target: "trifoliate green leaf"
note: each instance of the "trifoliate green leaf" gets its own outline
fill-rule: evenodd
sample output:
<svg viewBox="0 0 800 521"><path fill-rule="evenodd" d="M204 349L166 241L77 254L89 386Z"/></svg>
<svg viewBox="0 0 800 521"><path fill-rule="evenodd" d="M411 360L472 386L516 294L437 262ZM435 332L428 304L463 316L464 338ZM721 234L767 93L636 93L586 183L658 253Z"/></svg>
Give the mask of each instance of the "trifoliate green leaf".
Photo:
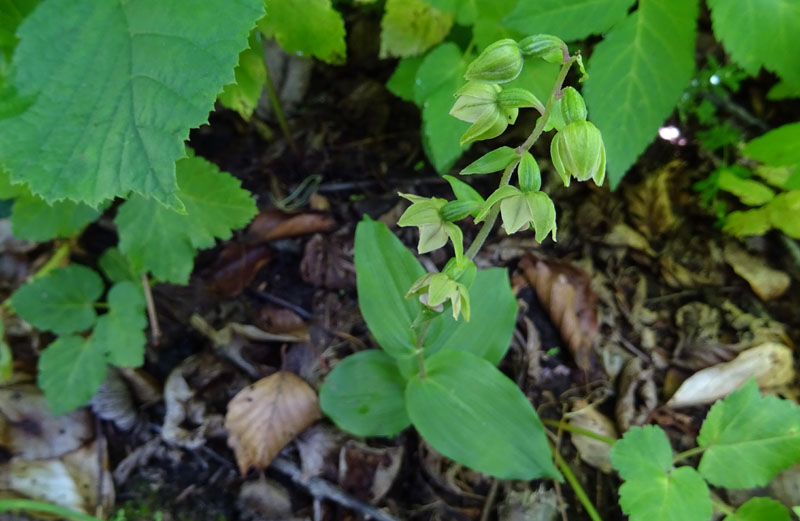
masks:
<svg viewBox="0 0 800 521"><path fill-rule="evenodd" d="M753 497L735 511L735 513L725 517L723 521L791 521L790 514L787 508L781 503L775 500L764 497Z"/></svg>
<svg viewBox="0 0 800 521"><path fill-rule="evenodd" d="M103 282L99 275L89 268L78 265L72 265L62 268L56 268L45 276L35 279L19 288L11 298L11 304L19 316L35 327L59 334L66 334L86 330L94 324L96 316L93 303L103 294Z"/></svg>
<svg viewBox="0 0 800 521"><path fill-rule="evenodd" d="M199 157L189 157L177 163L178 194L186 209L186 215L179 214L153 200L137 196L132 197L120 207L116 218L120 239L119 248L130 260L135 270L142 272L149 271L160 280L183 284L187 282L193 266L193 260L197 249L212 247L217 239L230 239L232 230L246 225L256 213L256 207L249 193L240 187L239 181L226 172L222 172L213 164Z"/></svg>
<svg viewBox="0 0 800 521"><path fill-rule="evenodd" d="M800 238L800 190L794 190L781 193L771 200L766 207L769 214L770 223L776 228L793 238Z"/></svg>
<svg viewBox="0 0 800 521"><path fill-rule="evenodd" d="M80 0L49 0L25 19L16 32L20 37L5 85L15 94L0 101L0 111L10 115L0 126L0 160L15 182L26 182L34 193L49 201L67 198L94 206L115 196L128 196L130 191L145 194L175 208L181 207L176 195L175 161L184 155L189 129L204 124L220 89L233 80L233 69L251 28L264 9L259 0L141 0L136 2Z"/></svg>
<svg viewBox="0 0 800 521"><path fill-rule="evenodd" d="M750 380L744 386L713 406L706 417L697 440L699 446L705 449L698 468L705 479L713 485L729 488L748 488L765 485L781 471L800 461L800 407L789 401L770 396L761 396L754 380Z"/></svg>
<svg viewBox="0 0 800 521"><path fill-rule="evenodd" d="M485 154L470 164L459 172L461 175L482 174L498 172L503 171L506 167L519 158L519 156L513 148L507 146L503 146L493 150Z"/></svg>
<svg viewBox="0 0 800 521"><path fill-rule="evenodd" d="M129 259L122 254L117 247L109 248L103 252L98 261L98 265L105 276L113 283L124 281L129 281L136 282L140 281L141 274L134 270L130 263Z"/></svg>
<svg viewBox="0 0 800 521"><path fill-rule="evenodd" d="M763 135L748 142L743 152L747 156L772 166L787 166L800 164L800 122L784 125L772 130Z"/></svg>
<svg viewBox="0 0 800 521"><path fill-rule="evenodd" d="M39 360L37 384L43 391L52 411L57 415L71 411L87 403L96 392L106 375L106 360L103 348L90 339L71 335L59 337L44 350Z"/></svg>
<svg viewBox="0 0 800 521"><path fill-rule="evenodd" d="M146 339L143 329L148 325L145 315L145 299L141 285L128 281L123 281L116 284L109 290L108 297L109 312L99 318L93 332L92 339L106 354L108 363L123 367L137 367L143 364Z"/></svg>
<svg viewBox="0 0 800 521"><path fill-rule="evenodd" d="M594 34L600 34L625 17L634 0L539 0L535 2L518 2L515 8L503 21L505 25L525 34L531 34L546 32L567 41L579 40Z"/></svg>
<svg viewBox="0 0 800 521"><path fill-rule="evenodd" d="M800 55L796 51L800 46L800 33L796 30L800 23L800 10L794 0L709 0L708 5L711 12L714 34L734 60L751 76L755 76L762 66L768 70L775 73L796 87L800 87Z"/></svg>
<svg viewBox="0 0 800 521"><path fill-rule="evenodd" d="M453 93L464 83L462 78L466 64L458 47L452 43L444 43L430 52L418 69L415 84L415 100L422 108L422 119L423 143L426 154L436 170L441 174L448 171L465 149L460 146L459 139L470 125L449 115L454 102Z"/></svg>
<svg viewBox="0 0 800 521"><path fill-rule="evenodd" d="M415 102L414 96L416 75L419 68L425 57L420 55L401 59L392 75L389 79L386 84L387 89L395 95L406 101Z"/></svg>
<svg viewBox="0 0 800 521"><path fill-rule="evenodd" d="M258 22L258 28L269 37L274 37L281 46L289 53L313 56L325 62L336 64L344 63L346 54L345 31L344 21L339 13L332 6L331 0L265 0L266 16Z"/></svg>
<svg viewBox="0 0 800 521"><path fill-rule="evenodd" d="M442 41L449 32L453 22L453 14L441 11L422 0L387 0L381 24L381 34L380 57L406 57L421 54L425 52Z"/></svg>
<svg viewBox="0 0 800 521"><path fill-rule="evenodd" d="M244 120L249 120L258 104L266 78L266 68L262 43L257 32L253 31L248 40L249 46L239 54L239 62L234 71L235 83L227 84L218 98L222 105L238 112Z"/></svg>
<svg viewBox="0 0 800 521"><path fill-rule="evenodd" d="M641 0L637 11L615 26L595 48L588 65L589 77L585 83L584 94L591 119L601 131L605 144L610 185L615 188L625 173L654 138L659 127L671 112L693 75L695 52L695 22L698 10L697 0Z"/></svg>
<svg viewBox="0 0 800 521"><path fill-rule="evenodd" d="M699 473L691 467L674 468L672 462L672 451L667 435L657 426L633 427L611 449L610 456L613 467L617 470L625 482L620 489L620 505L631 521L706 521L711 518L713 510L708 488Z"/></svg>

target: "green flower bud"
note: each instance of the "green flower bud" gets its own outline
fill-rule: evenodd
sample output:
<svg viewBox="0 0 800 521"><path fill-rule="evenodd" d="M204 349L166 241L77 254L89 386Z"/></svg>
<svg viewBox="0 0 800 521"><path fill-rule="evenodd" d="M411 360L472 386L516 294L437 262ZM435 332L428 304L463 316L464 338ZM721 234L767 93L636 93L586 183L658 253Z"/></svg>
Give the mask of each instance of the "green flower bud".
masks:
<svg viewBox="0 0 800 521"><path fill-rule="evenodd" d="M602 185L605 175L605 149L600 131L591 123L587 121L576 121L569 124L556 134L551 143L551 157L553 164L566 186L569 186L570 177L574 177L580 181L592 178L598 186Z"/></svg>
<svg viewBox="0 0 800 521"><path fill-rule="evenodd" d="M526 89L518 88L508 88L501 91L497 96L497 102L501 109L505 110L529 107L537 107L544 111L544 105L537 99L535 95Z"/></svg>
<svg viewBox="0 0 800 521"><path fill-rule="evenodd" d="M444 303L449 300L452 306L453 317L457 320L460 313L468 322L470 318L470 306L468 290L464 285L456 281L446 273L428 273L416 281L408 291L406 298L419 294L421 303L436 311L442 312Z"/></svg>
<svg viewBox="0 0 800 521"><path fill-rule="evenodd" d="M525 192L538 191L541 187L541 177L540 170L537 163L531 154L525 151L521 159L518 168L518 177L520 188Z"/></svg>
<svg viewBox="0 0 800 521"><path fill-rule="evenodd" d="M464 77L468 80L496 83L502 83L509 82L517 78L523 68L523 57L518 44L512 39L502 39L488 46L468 67Z"/></svg>
<svg viewBox="0 0 800 521"><path fill-rule="evenodd" d="M587 117L587 110L584 100L579 92L572 87L567 87L562 90L562 94L560 106L563 121L566 126L575 121L585 121Z"/></svg>
<svg viewBox="0 0 800 521"><path fill-rule="evenodd" d="M483 82L471 81L466 84L455 93L457 99L453 107L450 111L450 115L458 119L472 123L476 122L482 114L488 111L494 111L498 109L497 98L501 88L497 85Z"/></svg>
<svg viewBox="0 0 800 521"><path fill-rule="evenodd" d="M541 58L551 63L562 64L569 60L569 53L567 45L561 40L555 36L544 34L540 34L527 37L518 43L521 51L524 56L529 57Z"/></svg>

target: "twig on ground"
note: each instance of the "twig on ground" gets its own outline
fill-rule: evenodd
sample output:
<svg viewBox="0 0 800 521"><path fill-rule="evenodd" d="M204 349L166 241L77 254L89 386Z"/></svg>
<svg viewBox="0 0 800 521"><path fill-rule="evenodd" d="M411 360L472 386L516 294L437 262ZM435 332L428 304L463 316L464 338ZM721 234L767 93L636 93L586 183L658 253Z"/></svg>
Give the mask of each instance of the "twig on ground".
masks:
<svg viewBox="0 0 800 521"><path fill-rule="evenodd" d="M491 512L495 502L498 488L499 484L499 480L495 478L492 482L490 490L485 501L481 516L480 521L488 521Z"/></svg>
<svg viewBox="0 0 800 521"><path fill-rule="evenodd" d="M151 340L153 346L158 346L161 334L154 302L150 285L148 278L146 274L142 274L141 278L145 296L148 315L151 331Z"/></svg>

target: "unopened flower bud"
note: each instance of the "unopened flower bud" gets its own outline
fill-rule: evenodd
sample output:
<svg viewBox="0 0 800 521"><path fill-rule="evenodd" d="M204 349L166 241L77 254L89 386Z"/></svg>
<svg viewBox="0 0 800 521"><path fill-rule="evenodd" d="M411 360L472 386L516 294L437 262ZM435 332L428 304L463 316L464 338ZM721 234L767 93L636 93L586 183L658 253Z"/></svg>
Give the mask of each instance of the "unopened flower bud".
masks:
<svg viewBox="0 0 800 521"><path fill-rule="evenodd" d="M518 44L512 39L502 39L488 46L468 67L464 77L468 80L496 83L509 82L517 78L523 68L523 57Z"/></svg>
<svg viewBox="0 0 800 521"><path fill-rule="evenodd" d="M523 154L518 167L518 177L520 188L525 192L538 191L541 187L541 176L539 167L532 155L527 150Z"/></svg>
<svg viewBox="0 0 800 521"><path fill-rule="evenodd" d="M567 125L555 135L551 143L551 158L555 167L567 187L571 176L581 181L592 178L598 186L602 184L605 176L605 151L601 133L593 124L587 121L576 121Z"/></svg>
<svg viewBox="0 0 800 521"><path fill-rule="evenodd" d="M572 87L567 87L562 90L562 96L560 105L563 123L567 125L575 121L585 121L587 116L587 109L583 98L579 92Z"/></svg>
<svg viewBox="0 0 800 521"><path fill-rule="evenodd" d="M519 42L519 48L524 56L529 57L541 58L551 63L562 64L569 59L569 53L568 48L562 40L554 36L546 34L537 34L525 38Z"/></svg>
<svg viewBox="0 0 800 521"><path fill-rule="evenodd" d="M482 114L488 111L492 111L497 110L497 99L501 89L498 85L482 82L474 81L470 81L458 90L454 95L458 98L449 114L458 119L472 123L476 122Z"/></svg>

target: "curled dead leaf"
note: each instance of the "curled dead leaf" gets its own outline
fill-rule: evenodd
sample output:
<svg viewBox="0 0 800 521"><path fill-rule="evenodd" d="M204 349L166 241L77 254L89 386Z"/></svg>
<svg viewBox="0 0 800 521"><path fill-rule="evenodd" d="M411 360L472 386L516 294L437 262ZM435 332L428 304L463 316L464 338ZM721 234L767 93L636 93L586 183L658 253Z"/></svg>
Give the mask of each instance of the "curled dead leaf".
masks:
<svg viewBox="0 0 800 521"><path fill-rule="evenodd" d="M594 406L583 400L576 400L573 406L573 411L567 415L570 425L610 438L616 439L618 435L613 421L597 410ZM609 455L610 445L602 441L578 434L571 433L571 441L576 448L582 460L605 473L611 473L612 467Z"/></svg>
<svg viewBox="0 0 800 521"><path fill-rule="evenodd" d="M395 482L403 460L404 446L384 447L371 447L351 439L341 447L339 461L339 482L342 487L357 496L372 503L376 503L383 498Z"/></svg>
<svg viewBox="0 0 800 521"><path fill-rule="evenodd" d="M673 211L669 192L670 178L685 165L676 159L656 172L651 173L645 177L644 181L628 187L624 194L628 205L628 212L635 227L647 238L653 238L661 235L676 226L677 219Z"/></svg>
<svg viewBox="0 0 800 521"><path fill-rule="evenodd" d="M654 373L654 367L645 365L640 358L633 358L626 363L620 376L618 398L615 409L617 425L622 432L628 431L631 427L644 424L650 414L658 404L657 388L653 379Z"/></svg>
<svg viewBox="0 0 800 521"><path fill-rule="evenodd" d="M697 372L684 381L667 403L671 407L680 407L710 403L723 398L744 384L749 378L755 378L760 388L777 387L790 383L795 377L792 350L783 344L771 342L744 351L731 361L715 365Z"/></svg>
<svg viewBox="0 0 800 521"><path fill-rule="evenodd" d="M750 254L734 242L729 242L724 249L724 259L739 276L746 280L755 293L763 300L770 300L779 297L784 294L791 284L791 280L788 274L770 267L766 265L764 259Z"/></svg>
<svg viewBox="0 0 800 521"><path fill-rule="evenodd" d="M266 242L278 239L321 232L328 232L336 229L336 223L331 215L323 213L313 213L291 214L275 209L271 209L262 212L254 218L248 229L247 240L251 243Z"/></svg>
<svg viewBox="0 0 800 521"><path fill-rule="evenodd" d="M249 468L264 469L285 446L301 432L311 425L321 414L316 393L306 382L292 373L285 371L280 371L250 385L238 393L229 403L224 425L228 431L228 444L234 451L241 473L245 474Z"/></svg>

